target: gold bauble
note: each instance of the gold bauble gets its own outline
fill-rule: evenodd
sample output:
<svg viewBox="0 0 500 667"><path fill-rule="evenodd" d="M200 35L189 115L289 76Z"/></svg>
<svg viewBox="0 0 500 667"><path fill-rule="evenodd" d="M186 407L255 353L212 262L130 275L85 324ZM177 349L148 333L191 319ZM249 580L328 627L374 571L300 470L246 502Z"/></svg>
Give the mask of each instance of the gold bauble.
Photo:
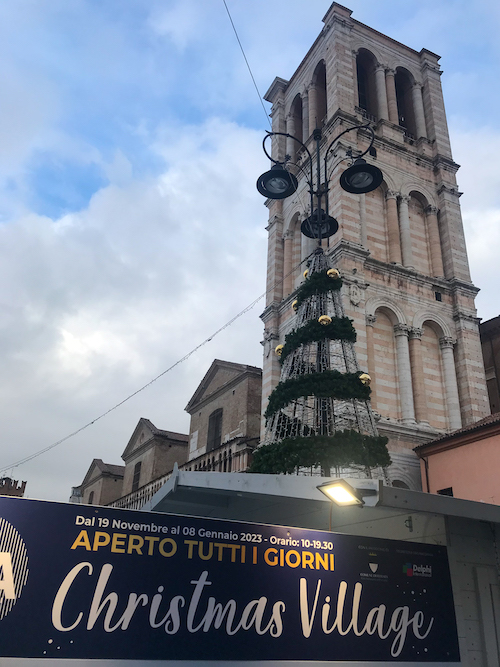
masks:
<svg viewBox="0 0 500 667"><path fill-rule="evenodd" d="M337 269L331 268L327 271L327 276L331 278L340 278L340 273Z"/></svg>
<svg viewBox="0 0 500 667"><path fill-rule="evenodd" d="M332 318L330 316L326 315L322 315L318 318L318 322L322 325L328 325L332 322Z"/></svg>
<svg viewBox="0 0 500 667"><path fill-rule="evenodd" d="M306 269L303 273L303 277L306 278L307 278L308 274L308 269Z"/></svg>
<svg viewBox="0 0 500 667"><path fill-rule="evenodd" d="M283 344L279 344L275 349L275 353L277 356L281 356L284 346Z"/></svg>
<svg viewBox="0 0 500 667"><path fill-rule="evenodd" d="M297 311L298 309L298 301L296 300L292 303L292 307L294 311Z"/></svg>
<svg viewBox="0 0 500 667"><path fill-rule="evenodd" d="M362 384L367 385L369 386L371 382L371 376L366 373L362 373L359 377L359 378L362 383Z"/></svg>

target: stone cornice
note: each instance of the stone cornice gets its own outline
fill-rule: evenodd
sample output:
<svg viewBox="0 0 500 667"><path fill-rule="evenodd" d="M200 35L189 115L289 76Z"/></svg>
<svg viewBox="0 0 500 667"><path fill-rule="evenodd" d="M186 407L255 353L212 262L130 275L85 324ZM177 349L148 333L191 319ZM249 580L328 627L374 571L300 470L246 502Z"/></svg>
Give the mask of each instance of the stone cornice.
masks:
<svg viewBox="0 0 500 667"><path fill-rule="evenodd" d="M275 103L275 98L280 96L280 92L283 95L290 82L280 77L275 77L273 82L263 97L263 99L271 103Z"/></svg>
<svg viewBox="0 0 500 667"><path fill-rule="evenodd" d="M458 310L453 313L453 320L457 322L462 321L467 321L472 322L479 326L481 319L474 315L470 313L466 313L462 311Z"/></svg>
<svg viewBox="0 0 500 667"><path fill-rule="evenodd" d="M370 252L362 246L343 239L341 239L335 246L327 251L328 256L332 257L335 262L339 255L347 255L356 259L367 260L370 255Z"/></svg>
<svg viewBox="0 0 500 667"><path fill-rule="evenodd" d="M451 159L445 156L439 154L432 159L435 169L444 169L454 174L456 174L460 166Z"/></svg>
<svg viewBox="0 0 500 667"><path fill-rule="evenodd" d="M260 316L260 319L266 324L272 317L278 315L279 310L280 303L275 301L268 305L265 309Z"/></svg>
<svg viewBox="0 0 500 667"><path fill-rule="evenodd" d="M460 280L456 278L452 278L447 281L448 285L451 290L453 294L460 292L469 296L475 297L479 293L480 289L471 283Z"/></svg>
<svg viewBox="0 0 500 667"><path fill-rule="evenodd" d="M426 425L417 423L413 425L401 424L392 420L382 418L377 423L377 428L380 434L388 437L391 439L396 439L403 438L418 445L423 444L439 436L443 432Z"/></svg>
<svg viewBox="0 0 500 667"><path fill-rule="evenodd" d="M400 264L387 263L369 256L366 260L365 265L368 270L372 266L398 277L404 276L406 278L418 284L428 286L430 290L435 287L438 287L445 292L451 289L450 281L442 278L427 276L416 271L415 269L406 267Z"/></svg>

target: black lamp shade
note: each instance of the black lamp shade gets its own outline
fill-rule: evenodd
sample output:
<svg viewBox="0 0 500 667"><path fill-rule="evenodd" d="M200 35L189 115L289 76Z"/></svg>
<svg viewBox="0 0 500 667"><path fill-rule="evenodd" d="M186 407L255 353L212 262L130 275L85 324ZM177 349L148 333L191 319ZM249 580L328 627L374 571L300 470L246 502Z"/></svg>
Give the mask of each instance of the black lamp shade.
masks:
<svg viewBox="0 0 500 667"><path fill-rule="evenodd" d="M312 215L304 220L301 225L301 233L309 238L319 239L321 230L321 238L327 238L335 234L339 227L337 220L330 216L327 217L324 210L322 209L319 217L317 208Z"/></svg>
<svg viewBox="0 0 500 667"><path fill-rule="evenodd" d="M383 175L381 171L378 167L369 164L362 158L358 158L353 165L344 171L340 178L340 184L343 189L348 192L358 194L368 193L376 189L383 182Z"/></svg>
<svg viewBox="0 0 500 667"><path fill-rule="evenodd" d="M298 182L295 176L283 168L282 164L274 164L270 171L266 172L259 177L257 181L257 188L260 194L271 199L283 199L291 195L297 190Z"/></svg>

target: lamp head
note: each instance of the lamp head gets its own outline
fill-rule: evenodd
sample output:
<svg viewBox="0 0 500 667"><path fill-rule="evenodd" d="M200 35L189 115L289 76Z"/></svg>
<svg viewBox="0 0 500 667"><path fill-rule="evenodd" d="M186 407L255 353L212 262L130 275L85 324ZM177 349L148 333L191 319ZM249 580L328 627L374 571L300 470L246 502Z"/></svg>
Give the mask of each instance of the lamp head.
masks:
<svg viewBox="0 0 500 667"><path fill-rule="evenodd" d="M301 233L309 238L318 239L320 238L320 230L321 232L321 238L324 239L334 235L338 230L339 224L335 218L326 215L325 211L321 208L320 213L317 208L312 215L304 220L301 225Z"/></svg>
<svg viewBox="0 0 500 667"><path fill-rule="evenodd" d="M376 189L383 181L383 175L381 171L378 167L368 164L362 157L355 160L354 164L343 172L340 178L340 185L345 191L356 194L361 194L370 192Z"/></svg>
<svg viewBox="0 0 500 667"><path fill-rule="evenodd" d="M331 500L340 506L347 506L351 505L363 506L364 502L360 493L356 489L343 479L334 479L318 486L317 488Z"/></svg>
<svg viewBox="0 0 500 667"><path fill-rule="evenodd" d="M297 178L285 169L282 164L278 163L273 165L270 171L266 172L259 177L257 181L257 188L260 194L270 199L282 199L286 198L292 194L297 190L298 184Z"/></svg>

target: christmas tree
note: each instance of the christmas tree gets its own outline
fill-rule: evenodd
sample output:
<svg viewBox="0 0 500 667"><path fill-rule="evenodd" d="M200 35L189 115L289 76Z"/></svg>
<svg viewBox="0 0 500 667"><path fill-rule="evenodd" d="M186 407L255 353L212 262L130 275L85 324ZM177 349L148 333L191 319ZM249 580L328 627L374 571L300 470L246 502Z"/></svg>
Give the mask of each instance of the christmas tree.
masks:
<svg viewBox="0 0 500 667"><path fill-rule="evenodd" d="M374 469L385 469L391 462L386 446L387 438L378 436L373 414L370 407L370 376L359 369L354 348L356 333L351 320L345 316L341 296L342 280L338 271L331 266L321 247L317 247L313 255L303 283L298 289L293 307L297 312L296 326L276 349L281 365L281 379L270 396L265 414L266 430L263 443L255 452L250 472L271 473L295 473L315 471L329 477L332 472L371 477Z"/></svg>

